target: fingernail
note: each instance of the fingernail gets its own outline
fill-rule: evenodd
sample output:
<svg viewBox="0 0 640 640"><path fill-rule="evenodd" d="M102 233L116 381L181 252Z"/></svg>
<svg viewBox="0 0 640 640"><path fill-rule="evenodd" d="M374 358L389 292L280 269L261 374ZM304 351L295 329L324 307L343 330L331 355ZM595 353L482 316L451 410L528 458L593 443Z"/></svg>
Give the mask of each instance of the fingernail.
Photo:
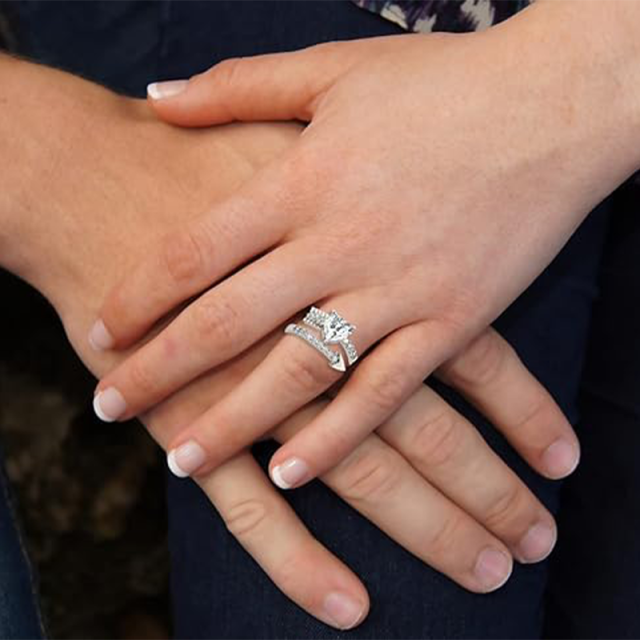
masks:
<svg viewBox="0 0 640 640"><path fill-rule="evenodd" d="M575 470L578 465L580 457L580 453L578 447L567 440L559 439L554 442L547 448L542 457L543 463L548 475L553 478L562 478L568 476Z"/></svg>
<svg viewBox="0 0 640 640"><path fill-rule="evenodd" d="M290 458L283 463L273 468L271 475L273 481L280 489L289 489L303 482L309 475L309 468L305 462L297 458Z"/></svg>
<svg viewBox="0 0 640 640"><path fill-rule="evenodd" d="M93 402L93 409L97 416L104 422L112 422L116 420L126 412L126 402L120 392L112 386L95 395Z"/></svg>
<svg viewBox="0 0 640 640"><path fill-rule="evenodd" d="M104 351L112 348L114 344L114 340L112 336L101 319L99 319L93 325L89 333L88 340L92 348L96 351Z"/></svg>
<svg viewBox="0 0 640 640"><path fill-rule="evenodd" d="M333 592L326 597L324 603L324 611L333 625L340 629L349 629L355 627L362 619L366 610L366 606L361 602L342 592Z"/></svg>
<svg viewBox="0 0 640 640"><path fill-rule="evenodd" d="M185 478L189 476L205 463L206 458L206 454L202 446L193 440L189 441L170 451L167 456L167 463L170 470L174 475L180 478Z"/></svg>
<svg viewBox="0 0 640 640"><path fill-rule="evenodd" d="M520 561L524 563L533 563L538 562L546 558L551 552L555 546L557 534L555 528L543 523L537 523L531 526L520 542L518 546L520 553Z"/></svg>
<svg viewBox="0 0 640 640"><path fill-rule="evenodd" d="M475 575L483 586L486 591L492 591L497 589L506 583L510 576L512 571L512 563L511 558L505 553L492 547L486 547L479 555L475 567Z"/></svg>
<svg viewBox="0 0 640 640"><path fill-rule="evenodd" d="M159 100L179 95L181 93L185 90L188 83L188 80L172 80L174 81L156 82L152 83L147 86L147 90L148 96L155 100Z"/></svg>

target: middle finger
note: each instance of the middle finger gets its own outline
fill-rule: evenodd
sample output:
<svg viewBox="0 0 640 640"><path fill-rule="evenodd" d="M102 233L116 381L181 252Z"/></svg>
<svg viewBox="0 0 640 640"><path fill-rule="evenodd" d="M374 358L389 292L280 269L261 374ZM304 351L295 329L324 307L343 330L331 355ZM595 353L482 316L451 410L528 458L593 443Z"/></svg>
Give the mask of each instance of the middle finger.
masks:
<svg viewBox="0 0 640 640"><path fill-rule="evenodd" d="M433 390L424 385L391 418L378 429L378 434L409 461L425 478L507 544L520 562L538 562L550 553L555 543L556 531L554 519L522 481L487 444L475 426L469 422Z"/></svg>
<svg viewBox="0 0 640 640"><path fill-rule="evenodd" d="M319 251L310 252L302 240L283 245L243 269L197 299L153 339L135 352L99 383L94 400L95 413L104 421L125 420L136 416L157 404L195 378L238 355L306 306L328 294L325 287L336 278ZM295 277L284 278L291 264L296 264ZM265 296L270 299L270 304L264 305Z"/></svg>

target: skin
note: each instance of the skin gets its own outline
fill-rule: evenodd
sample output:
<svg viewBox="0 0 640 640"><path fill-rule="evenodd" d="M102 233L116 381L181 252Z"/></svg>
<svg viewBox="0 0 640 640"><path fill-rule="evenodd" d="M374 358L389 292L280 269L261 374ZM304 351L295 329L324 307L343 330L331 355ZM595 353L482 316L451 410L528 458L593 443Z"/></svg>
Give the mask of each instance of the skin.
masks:
<svg viewBox="0 0 640 640"><path fill-rule="evenodd" d="M338 311L358 328L352 338L361 354L375 344L328 407L275 454L270 465L273 481L284 487L298 486L332 468L396 411L421 384L502 312L548 265L591 209L640 166L640 68L635 25L640 24L640 4L630 2L538 2L530 9L488 32L459 35L411 35L326 44L291 53L225 61L186 83L151 87L167 96L151 101L159 118L189 128L240 120L301 120L310 123L295 145L227 199L162 241L109 295L99 314L106 346L123 347L142 336L159 317L196 296L164 331L100 381L98 404L107 392L120 401L112 419L126 419L148 409L204 372L227 361L312 304ZM341 379L312 348L287 335L234 391L213 404L169 445L178 459L185 443L200 454L187 471L198 475L209 471ZM566 440L563 460L565 473L576 465L578 450L574 441ZM255 405L266 408L256 416L247 409ZM151 289L147 305L135 303Z"/></svg>
<svg viewBox="0 0 640 640"><path fill-rule="evenodd" d="M104 296L154 245L209 204L223 199L297 143L301 128L290 124L233 125L198 133L160 124L143 102L126 99L70 75L0 56L0 151L12 159L0 176L0 263L40 290L58 311L72 345L89 369L100 377L142 346L134 344L129 352L96 352L84 338ZM513 556L525 563L547 556L556 538L553 518L505 464L487 446L473 427L426 387L420 387L397 412L322 479L335 492L411 552L472 591L485 592L501 586L510 574ZM312 538L248 453L243 452L196 480L239 541L287 595L313 616L341 629L355 626L366 616L369 604L365 588L349 569ZM486 414L535 468L550 474L540 453L558 438L576 438L558 408L499 336L489 329L448 363L442 374ZM236 360L214 369L143 415L141 420L164 449L180 435L181 429L206 411L210 402L229 396L264 360L280 337L277 332ZM286 443L321 414L329 402L326 397L313 401L278 426L273 436ZM540 538L540 526L548 533Z"/></svg>

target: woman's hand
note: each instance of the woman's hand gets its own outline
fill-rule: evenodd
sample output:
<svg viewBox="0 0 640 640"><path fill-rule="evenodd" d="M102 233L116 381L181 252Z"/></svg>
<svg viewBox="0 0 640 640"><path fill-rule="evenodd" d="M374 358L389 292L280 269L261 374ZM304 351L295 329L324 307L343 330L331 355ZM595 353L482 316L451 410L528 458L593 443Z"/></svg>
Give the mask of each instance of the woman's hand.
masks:
<svg viewBox="0 0 640 640"><path fill-rule="evenodd" d="M231 359L312 304L336 311L358 328L350 339L363 358L329 407L276 453L270 467L274 481L282 487L297 486L329 470L398 409L425 379L482 331L552 260L590 209L639 165L636 92L628 90L635 66L619 58L636 44L609 42L611 17L603 16L597 32L586 34L573 22L574 42L567 42L564 23L576 3L541 4L502 26L481 34L446 36L405 36L326 44L298 52L227 61L185 83L151 86L154 108L163 119L189 127L239 120L296 119L311 121L298 143L234 194L201 217L166 236L109 296L91 335L95 346L122 348L146 333L157 319L195 295L201 294L163 332L99 382L96 406L103 419L125 419L147 410L193 379ZM341 376L309 344L287 335L243 383L201 415L170 444L176 460L184 444L197 453L182 470L205 474L337 382ZM578 453L574 440L566 436L562 464L552 472L560 477L574 468Z"/></svg>
<svg viewBox="0 0 640 640"><path fill-rule="evenodd" d="M72 344L88 367L98 375L107 371L129 354L97 353L83 338L105 292L146 253L145 238L153 242L190 211L229 194L265 163L294 143L300 131L295 125L258 125L222 128L197 134L165 127L149 118L145 107L63 74L21 63L20 83L49 105L46 129L37 102L5 99L0 123L12 122L12 104L20 115L21 134L12 141L10 127L3 139L13 145L13 167L23 166L21 185L0 176L2 230L11 229L14 235L0 238L20 250L2 256L2 263L42 290L60 314ZM432 391L422 386L392 418L323 479L332 489L411 552L471 590L483 592L495 589L509 577L512 554L522 561L536 561L548 554L555 540L554 520L506 465L495 456L473 428ZM197 480L238 539L288 596L314 616L341 628L351 627L365 616L369 601L364 587L346 567L310 536L249 455L244 453ZM537 438L571 434L551 398L524 369L506 343L490 330L450 363L444 378L467 394L526 456L531 447L545 449ZM233 392L266 356L278 337L275 333L253 350L199 379L147 413L142 419L163 447L180 436L182 425L196 419L209 405ZM327 400L318 400L279 426L274 435L284 443L324 409ZM505 404L502 396L506 390L512 402ZM154 187L159 183L165 186L161 195Z"/></svg>

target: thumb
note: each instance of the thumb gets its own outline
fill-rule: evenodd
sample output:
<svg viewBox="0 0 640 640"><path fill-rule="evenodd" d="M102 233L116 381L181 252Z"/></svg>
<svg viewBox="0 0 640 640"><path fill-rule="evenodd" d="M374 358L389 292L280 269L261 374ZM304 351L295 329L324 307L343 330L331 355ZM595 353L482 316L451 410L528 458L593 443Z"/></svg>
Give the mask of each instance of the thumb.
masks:
<svg viewBox="0 0 640 640"><path fill-rule="evenodd" d="M319 99L330 86L362 56L362 48L355 42L338 42L319 45L298 51L224 60L207 71L188 79L149 84L148 89L149 102L159 117L168 122L184 126L204 126L239 121L276 120L296 120L310 121Z"/></svg>

